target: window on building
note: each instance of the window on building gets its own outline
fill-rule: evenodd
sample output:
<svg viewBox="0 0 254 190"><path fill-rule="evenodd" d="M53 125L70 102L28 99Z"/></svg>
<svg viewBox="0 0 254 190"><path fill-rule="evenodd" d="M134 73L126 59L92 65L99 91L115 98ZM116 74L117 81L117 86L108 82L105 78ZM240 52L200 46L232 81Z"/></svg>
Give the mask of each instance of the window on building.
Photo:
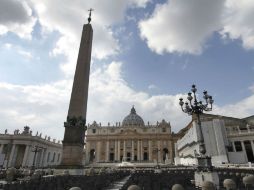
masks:
<svg viewBox="0 0 254 190"><path fill-rule="evenodd" d="M235 148L236 152L242 151L242 149L243 151L242 146L240 141L235 141L234 144L235 144Z"/></svg>
<svg viewBox="0 0 254 190"><path fill-rule="evenodd" d="M96 129L92 129L92 133L96 133Z"/></svg>
<svg viewBox="0 0 254 190"><path fill-rule="evenodd" d="M132 142L133 141L130 140L126 141L126 145L127 147L131 147L132 146Z"/></svg>
<svg viewBox="0 0 254 190"><path fill-rule="evenodd" d="M162 132L166 132L166 128L162 128Z"/></svg>
<svg viewBox="0 0 254 190"><path fill-rule="evenodd" d="M240 130L243 132L247 131L247 126L240 126Z"/></svg>
<svg viewBox="0 0 254 190"><path fill-rule="evenodd" d="M229 141L229 145L227 146L226 147L229 153L230 152L234 152L233 147L233 145L231 141Z"/></svg>

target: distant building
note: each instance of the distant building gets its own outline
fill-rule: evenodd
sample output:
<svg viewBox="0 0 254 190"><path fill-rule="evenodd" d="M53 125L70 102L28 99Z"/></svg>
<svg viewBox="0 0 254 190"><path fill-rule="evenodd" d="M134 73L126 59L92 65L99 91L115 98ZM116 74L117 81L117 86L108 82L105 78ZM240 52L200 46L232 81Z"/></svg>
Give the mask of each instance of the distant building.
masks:
<svg viewBox="0 0 254 190"><path fill-rule="evenodd" d="M117 123L113 126L109 124L107 126L103 126L95 122L91 125L88 126L86 140L86 164L93 163L112 163L116 162L127 161L139 163L173 163L174 155L174 143L176 142L176 138L171 132L171 127L169 123L163 120L155 125L147 124L146 126L143 120L136 112L134 106L131 110L130 114L125 117L122 122Z"/></svg>
<svg viewBox="0 0 254 190"><path fill-rule="evenodd" d="M28 126L25 126L23 132L20 133L19 130L15 130L13 134L9 134L6 129L4 134L0 134L0 166L5 167L3 168L10 167L14 167L18 168L23 167L29 167L33 166L38 167L45 167L58 165L60 163L62 154L62 145L59 140L57 143L56 140L46 136L45 138L41 137L41 134L32 135L32 132Z"/></svg>
<svg viewBox="0 0 254 190"><path fill-rule="evenodd" d="M201 117L202 132L203 132L205 144L207 152L206 155L211 155L213 165L219 165L225 163L240 164L250 162L254 162L254 116L242 119L217 115L203 114ZM199 144L198 142L199 138L197 134L198 130L197 123L194 118L180 133L182 133L182 137L177 142L175 147L176 151L175 164L181 164L188 165L197 164L197 160L195 158L199 152Z"/></svg>

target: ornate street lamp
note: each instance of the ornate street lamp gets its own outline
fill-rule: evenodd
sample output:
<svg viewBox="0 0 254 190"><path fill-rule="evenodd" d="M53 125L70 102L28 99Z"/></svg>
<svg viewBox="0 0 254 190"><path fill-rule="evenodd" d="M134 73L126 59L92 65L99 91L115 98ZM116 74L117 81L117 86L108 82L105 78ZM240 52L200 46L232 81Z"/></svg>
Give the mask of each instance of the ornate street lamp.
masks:
<svg viewBox="0 0 254 190"><path fill-rule="evenodd" d="M34 152L33 162L32 167L32 169L35 169L35 165L36 157L37 153L41 151L41 150L44 148L37 145L35 145L32 151L33 152Z"/></svg>
<svg viewBox="0 0 254 190"><path fill-rule="evenodd" d="M204 138L203 133L201 128L201 124L200 115L203 114L204 111L211 111L212 109L212 104L214 103L214 99L213 101L212 96L208 95L207 91L205 91L203 92L204 96L203 97L205 101L204 105L202 101L198 101L197 98L196 94L197 90L195 85L192 85L191 93L190 91L188 94L186 103L185 101L184 103L183 98L178 99L180 100L179 105L180 105L183 112L188 114L189 115L195 115L197 118L197 122L199 130L198 129L200 139L199 144L199 151L200 155L198 158L199 167L200 166L205 166L210 167L211 165L211 158L207 156L205 157L206 150L204 142Z"/></svg>

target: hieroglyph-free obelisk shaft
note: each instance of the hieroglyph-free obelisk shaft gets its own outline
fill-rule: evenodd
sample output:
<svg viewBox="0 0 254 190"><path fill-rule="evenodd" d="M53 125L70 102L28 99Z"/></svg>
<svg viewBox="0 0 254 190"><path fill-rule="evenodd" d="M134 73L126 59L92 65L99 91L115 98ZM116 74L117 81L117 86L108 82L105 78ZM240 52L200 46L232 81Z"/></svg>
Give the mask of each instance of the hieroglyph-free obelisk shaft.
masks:
<svg viewBox="0 0 254 190"><path fill-rule="evenodd" d="M65 132L63 142L63 148L62 161L61 166L65 166L71 168L77 168L82 167L82 163L84 144L84 139L86 128L85 124L86 122L87 102L88 98L89 76L90 71L90 67L91 53L92 45L93 31L92 27L90 23L83 25L81 41L79 51L76 68L71 96L68 113L67 120L64 124Z"/></svg>

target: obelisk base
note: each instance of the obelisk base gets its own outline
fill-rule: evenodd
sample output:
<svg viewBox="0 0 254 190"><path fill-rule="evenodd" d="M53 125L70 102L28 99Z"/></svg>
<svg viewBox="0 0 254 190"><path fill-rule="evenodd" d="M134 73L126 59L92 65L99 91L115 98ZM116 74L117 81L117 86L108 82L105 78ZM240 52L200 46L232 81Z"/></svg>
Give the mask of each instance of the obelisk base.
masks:
<svg viewBox="0 0 254 190"><path fill-rule="evenodd" d="M65 132L64 139L62 142L63 144L62 161L58 168L73 169L83 168L83 162L84 144L84 140L85 132L87 128L85 125L85 121L81 118L77 118L73 117L74 118L67 118L67 122L64 123L65 128Z"/></svg>
<svg viewBox="0 0 254 190"><path fill-rule="evenodd" d="M60 168L73 169L79 168L83 168L82 159L83 161L83 145L78 145L70 144L72 145L65 144L65 146L63 142L63 147L62 162L60 166Z"/></svg>

